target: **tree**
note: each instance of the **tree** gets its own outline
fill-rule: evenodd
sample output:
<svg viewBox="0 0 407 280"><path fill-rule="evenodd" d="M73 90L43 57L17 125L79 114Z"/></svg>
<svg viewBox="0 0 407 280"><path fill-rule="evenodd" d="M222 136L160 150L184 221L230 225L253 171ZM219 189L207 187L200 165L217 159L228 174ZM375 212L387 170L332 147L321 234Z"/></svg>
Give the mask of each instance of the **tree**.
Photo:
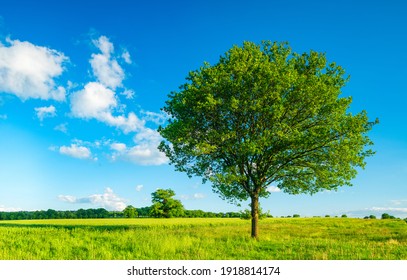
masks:
<svg viewBox="0 0 407 280"><path fill-rule="evenodd" d="M188 176L201 176L204 182L209 180L214 190L224 199L236 204L251 199L252 237L258 237L259 197L269 197L268 187L273 185L290 194L308 193L313 194L321 190L336 190L339 186L350 185L357 172L357 168L365 167L365 158L375 153L367 147L373 144L366 134L376 122L369 122L365 111L355 114L348 112L352 99L348 97L339 97L342 88L348 80L343 69L334 63L328 63L324 54L312 51L302 54L293 53L287 43L263 42L260 46L246 41L242 47L234 46L213 66L206 62L199 70L190 72L184 85L176 92L171 92L163 110L170 116L166 127L159 127L159 131L164 139L158 148L166 154L177 171L186 172Z"/></svg>
<svg viewBox="0 0 407 280"><path fill-rule="evenodd" d="M123 214L125 218L133 218L137 217L138 214L136 208L131 205L129 205L123 210Z"/></svg>
<svg viewBox="0 0 407 280"><path fill-rule="evenodd" d="M163 217L167 218L174 217L179 217L184 215L184 208L182 204L179 200L174 199L175 193L172 189L158 189L156 192L152 193L152 200L153 204L150 210L150 215L154 217Z"/></svg>
<svg viewBox="0 0 407 280"><path fill-rule="evenodd" d="M383 219L396 219L394 216L390 215L387 213L383 213L381 217Z"/></svg>

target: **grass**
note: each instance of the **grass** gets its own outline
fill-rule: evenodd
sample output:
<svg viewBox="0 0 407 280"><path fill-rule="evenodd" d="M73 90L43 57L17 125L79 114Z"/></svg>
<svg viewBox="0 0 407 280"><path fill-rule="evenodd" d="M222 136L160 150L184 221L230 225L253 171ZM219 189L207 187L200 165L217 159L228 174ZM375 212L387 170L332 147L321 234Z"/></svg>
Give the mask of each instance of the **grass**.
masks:
<svg viewBox="0 0 407 280"><path fill-rule="evenodd" d="M237 219L213 218L197 218L195 219L106 219L60 220L0 221L0 259L5 260L76 260L129 260L133 259L154 260L160 259L175 260L249 259L332 260L386 259L391 260L407 259L407 223L400 220L368 220L345 218L313 218L267 219L260 221L260 237L258 241L250 239L250 221Z"/></svg>

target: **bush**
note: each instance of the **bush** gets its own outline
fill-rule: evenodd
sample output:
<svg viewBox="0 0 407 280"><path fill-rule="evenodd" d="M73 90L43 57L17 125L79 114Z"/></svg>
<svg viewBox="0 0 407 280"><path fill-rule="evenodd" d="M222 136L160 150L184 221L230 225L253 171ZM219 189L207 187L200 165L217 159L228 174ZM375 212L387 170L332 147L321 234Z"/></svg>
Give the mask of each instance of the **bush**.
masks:
<svg viewBox="0 0 407 280"><path fill-rule="evenodd" d="M300 215L299 214L295 214L294 213L293 218L300 218Z"/></svg>
<svg viewBox="0 0 407 280"><path fill-rule="evenodd" d="M348 215L344 214L340 217L345 218L347 218L347 216Z"/></svg>
<svg viewBox="0 0 407 280"><path fill-rule="evenodd" d="M247 219L247 220L251 219L251 210L247 209L240 211L240 218L243 219ZM269 211L265 212L264 213L261 207L259 207L259 219L263 219L267 217L273 217L270 213Z"/></svg>

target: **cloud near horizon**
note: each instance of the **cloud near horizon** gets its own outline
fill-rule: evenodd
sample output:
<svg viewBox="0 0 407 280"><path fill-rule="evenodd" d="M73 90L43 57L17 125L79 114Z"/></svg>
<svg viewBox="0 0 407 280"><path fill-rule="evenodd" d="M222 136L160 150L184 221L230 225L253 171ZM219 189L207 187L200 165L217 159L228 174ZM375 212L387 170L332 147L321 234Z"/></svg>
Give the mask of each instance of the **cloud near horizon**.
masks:
<svg viewBox="0 0 407 280"><path fill-rule="evenodd" d="M124 210L127 205L125 199L121 198L115 194L111 188L107 187L103 194L95 194L80 198L70 195L59 195L58 198L61 201L74 204L90 204L112 211L120 211Z"/></svg>

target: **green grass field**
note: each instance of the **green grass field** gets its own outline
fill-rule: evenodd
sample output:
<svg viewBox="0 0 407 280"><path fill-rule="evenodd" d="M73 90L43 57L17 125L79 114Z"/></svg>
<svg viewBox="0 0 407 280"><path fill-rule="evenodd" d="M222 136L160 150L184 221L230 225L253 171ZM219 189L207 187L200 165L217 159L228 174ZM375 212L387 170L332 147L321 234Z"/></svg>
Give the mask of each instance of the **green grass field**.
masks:
<svg viewBox="0 0 407 280"><path fill-rule="evenodd" d="M368 220L345 218L284 218L260 220L260 237L258 241L250 239L250 221L237 219L215 218L206 218L185 219L116 219L0 221L0 260L76 260L129 260L136 259L199 260L203 259L207 260L220 259L225 260L240 259L321 260L329 259L334 260L385 259L393 260L407 259L407 222L400 220Z"/></svg>

